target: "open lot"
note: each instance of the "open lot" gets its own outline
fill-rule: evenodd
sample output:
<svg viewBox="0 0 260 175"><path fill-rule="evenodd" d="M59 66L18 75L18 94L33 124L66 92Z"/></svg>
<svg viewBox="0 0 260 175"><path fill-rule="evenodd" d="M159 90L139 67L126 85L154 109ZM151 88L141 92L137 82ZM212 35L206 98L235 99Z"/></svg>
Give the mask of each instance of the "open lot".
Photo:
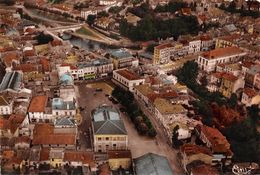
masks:
<svg viewBox="0 0 260 175"><path fill-rule="evenodd" d="M176 160L177 151L171 148L165 141L161 141L160 135L156 136L156 138L152 139L148 137L144 136L140 136L137 132L134 125L130 119L123 113L121 113L122 120L124 121L125 126L128 133L129 141L129 149L131 150L133 159L150 152L165 156L167 157L173 170L175 174L183 174L183 173ZM91 114L90 116L91 111L100 105L105 104L110 105L118 109L120 108L120 104L113 104L108 98L105 94L111 94L113 87L105 82L98 83L86 84L81 84L78 86L76 86L76 90L77 98L79 106L86 108L81 112L83 119L83 121L78 130L82 133L87 132L91 126ZM80 141L87 149L91 148L90 138L91 132L87 136L83 134L80 137ZM102 88L102 91L96 92L96 88Z"/></svg>

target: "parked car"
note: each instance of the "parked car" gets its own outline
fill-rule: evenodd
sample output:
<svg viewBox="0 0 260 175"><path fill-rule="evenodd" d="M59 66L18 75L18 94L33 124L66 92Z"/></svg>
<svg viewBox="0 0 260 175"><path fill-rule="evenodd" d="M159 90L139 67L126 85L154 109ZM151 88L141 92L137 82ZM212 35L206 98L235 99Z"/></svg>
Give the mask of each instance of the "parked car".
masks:
<svg viewBox="0 0 260 175"><path fill-rule="evenodd" d="M101 88L96 88L95 92L96 90L96 92L100 92L104 90Z"/></svg>

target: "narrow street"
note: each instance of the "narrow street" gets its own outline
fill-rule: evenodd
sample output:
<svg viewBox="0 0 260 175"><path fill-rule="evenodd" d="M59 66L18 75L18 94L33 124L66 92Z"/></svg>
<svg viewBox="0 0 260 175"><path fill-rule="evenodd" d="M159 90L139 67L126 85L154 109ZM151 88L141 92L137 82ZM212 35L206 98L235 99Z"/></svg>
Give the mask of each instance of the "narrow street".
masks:
<svg viewBox="0 0 260 175"><path fill-rule="evenodd" d="M155 117L143 103L139 102L138 101L139 106L143 112L151 121L153 125L157 132L157 135L155 139L156 139L161 149L164 154L168 159L170 163L172 170L177 174L184 174L184 173L178 162L177 157L177 155L178 151L171 147L168 141L168 139L164 132L162 125L155 119Z"/></svg>

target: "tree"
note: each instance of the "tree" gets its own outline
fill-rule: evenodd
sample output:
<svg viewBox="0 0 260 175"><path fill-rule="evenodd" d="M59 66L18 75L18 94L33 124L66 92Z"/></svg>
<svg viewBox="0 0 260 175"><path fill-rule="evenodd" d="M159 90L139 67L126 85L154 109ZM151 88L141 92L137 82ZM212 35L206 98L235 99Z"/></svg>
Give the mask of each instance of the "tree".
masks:
<svg viewBox="0 0 260 175"><path fill-rule="evenodd" d="M149 130L146 124L142 122L143 123L140 123L137 127L138 131L140 134L145 135L148 131Z"/></svg>
<svg viewBox="0 0 260 175"><path fill-rule="evenodd" d="M179 125L177 125L173 128L172 139L172 146L175 148L179 148L180 145L181 147L181 142L178 138L179 134L178 132L179 128Z"/></svg>
<svg viewBox="0 0 260 175"><path fill-rule="evenodd" d="M203 75L200 80L201 85L204 87L206 87L208 84L208 80L206 75Z"/></svg>
<svg viewBox="0 0 260 175"><path fill-rule="evenodd" d="M237 100L237 95L234 93L232 93L230 98L228 102L229 107L234 108L236 107L238 99Z"/></svg>
<svg viewBox="0 0 260 175"><path fill-rule="evenodd" d="M260 114L260 107L259 109L258 105L253 105L250 107L248 107L247 111L248 109L248 114L255 124L260 121L260 117L259 112Z"/></svg>
<svg viewBox="0 0 260 175"><path fill-rule="evenodd" d="M9 6L11 6L15 4L16 2L16 0L3 0L3 4L4 3Z"/></svg>
<svg viewBox="0 0 260 175"><path fill-rule="evenodd" d="M155 47L159 44L152 44L148 45L148 47L146 49L147 52L153 53L154 51L154 47Z"/></svg>
<svg viewBox="0 0 260 175"><path fill-rule="evenodd" d="M198 64L194 61L187 61L183 66L182 68L178 70L177 74L178 80L183 82L186 83L194 83L196 80L198 73Z"/></svg>
<svg viewBox="0 0 260 175"><path fill-rule="evenodd" d="M224 130L224 134L228 139L231 144L231 149L234 153L233 159L236 161L249 162L259 162L260 160L260 135L257 131L256 126L254 122L251 118L248 118L243 121L232 125Z"/></svg>
<svg viewBox="0 0 260 175"><path fill-rule="evenodd" d="M156 131L153 127L149 129L148 132L148 136L153 137L154 137L158 134L157 133Z"/></svg>
<svg viewBox="0 0 260 175"><path fill-rule="evenodd" d="M51 41L53 41L53 37L52 36L48 34L44 34L42 31L37 37L36 35L36 39L38 42L38 44L46 44L50 42Z"/></svg>
<svg viewBox="0 0 260 175"><path fill-rule="evenodd" d="M97 14L97 15L99 18L102 17L108 17L109 15L106 11L102 11Z"/></svg>
<svg viewBox="0 0 260 175"><path fill-rule="evenodd" d="M86 23L87 21L88 25L92 26L94 24L96 17L96 15L88 15Z"/></svg>

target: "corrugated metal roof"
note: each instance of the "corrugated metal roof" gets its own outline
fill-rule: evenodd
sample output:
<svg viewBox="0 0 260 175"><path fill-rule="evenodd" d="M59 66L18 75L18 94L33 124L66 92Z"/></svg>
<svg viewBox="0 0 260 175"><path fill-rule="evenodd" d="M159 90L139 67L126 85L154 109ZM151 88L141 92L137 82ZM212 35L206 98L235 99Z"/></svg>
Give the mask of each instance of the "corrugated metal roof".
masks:
<svg viewBox="0 0 260 175"><path fill-rule="evenodd" d="M171 169L168 161L166 157L162 156L152 153L148 153L138 158L134 159L134 162L136 170L136 174L139 175L173 175L173 173Z"/></svg>

